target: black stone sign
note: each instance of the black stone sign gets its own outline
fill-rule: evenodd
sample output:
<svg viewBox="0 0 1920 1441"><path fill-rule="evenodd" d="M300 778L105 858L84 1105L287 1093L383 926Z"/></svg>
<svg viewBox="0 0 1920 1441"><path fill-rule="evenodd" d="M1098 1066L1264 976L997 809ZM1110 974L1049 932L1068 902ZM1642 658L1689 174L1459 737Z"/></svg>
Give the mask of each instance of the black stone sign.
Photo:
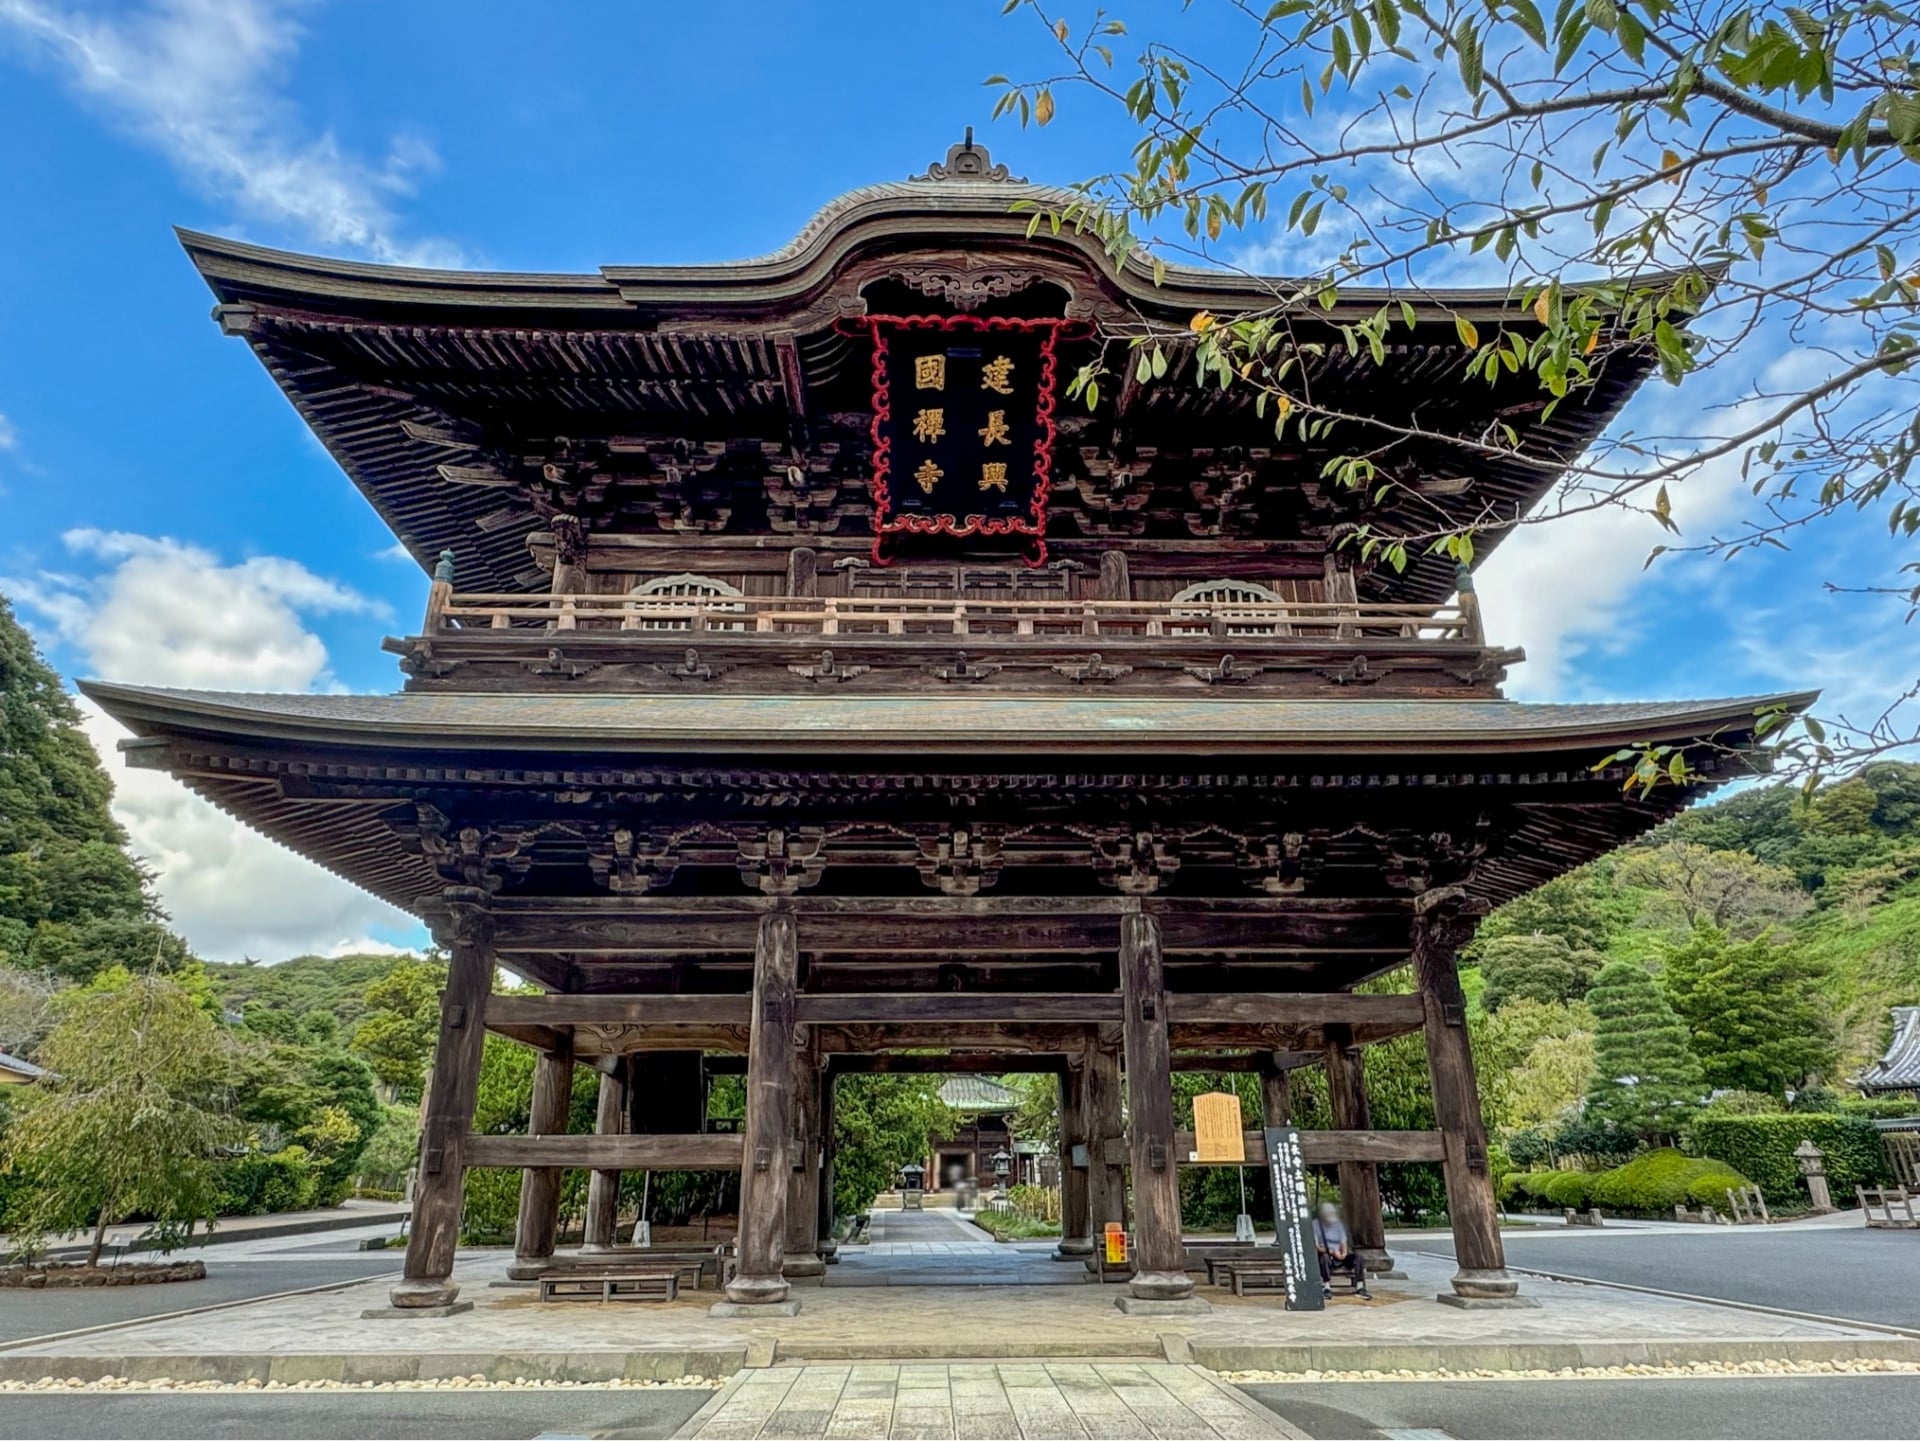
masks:
<svg viewBox="0 0 1920 1441"><path fill-rule="evenodd" d="M1264 1130L1274 1203L1276 1239L1287 1273L1287 1307L1291 1310L1324 1310L1324 1296L1318 1268L1311 1207L1299 1131L1292 1127L1269 1127Z"/></svg>

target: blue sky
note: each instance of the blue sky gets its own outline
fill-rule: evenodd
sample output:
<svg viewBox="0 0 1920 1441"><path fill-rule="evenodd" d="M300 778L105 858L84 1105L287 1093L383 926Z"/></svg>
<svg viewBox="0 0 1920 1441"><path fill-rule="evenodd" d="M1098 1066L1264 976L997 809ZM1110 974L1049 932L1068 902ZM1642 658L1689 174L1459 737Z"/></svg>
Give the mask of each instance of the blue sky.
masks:
<svg viewBox="0 0 1920 1441"><path fill-rule="evenodd" d="M415 627L426 584L239 342L222 338L207 317L211 299L173 240L174 224L334 255L507 269L590 270L602 264L727 260L779 247L837 192L924 169L971 123L1017 174L1069 181L1122 162L1129 139L1113 115L1070 103L1044 132L989 122L988 73L1033 74L1047 63L1045 38L1029 18L1001 19L999 3L506 4L467 0L391 5L240 0L0 0L0 289L0 581L63 673L242 688L390 690L400 679L378 640ZM1482 584L1491 635L1532 653L1512 692L1532 700L1724 695L1819 684L1856 710L1911 673L1913 642L1890 608L1820 591L1823 577L1883 573L1891 547L1872 521L1842 524L1807 549L1709 562L1640 563L1658 538L1645 518L1618 514L1528 532L1490 562ZM161 893L191 941L222 959L418 939L403 919L236 829L156 777L122 776L122 815L161 870ZM1137 31L1176 18L1179 7L1152 0L1128 11ZM1732 514L1732 487L1703 488L1695 515ZM1666 391L1636 402L1642 420L1696 400ZM1247 243L1285 270L1285 246Z"/></svg>

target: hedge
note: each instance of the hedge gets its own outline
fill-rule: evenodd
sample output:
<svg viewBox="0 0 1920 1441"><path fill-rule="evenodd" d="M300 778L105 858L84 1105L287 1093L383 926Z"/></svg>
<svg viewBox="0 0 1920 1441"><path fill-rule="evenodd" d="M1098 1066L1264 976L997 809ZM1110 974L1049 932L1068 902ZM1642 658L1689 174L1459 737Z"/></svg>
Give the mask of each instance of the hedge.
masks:
<svg viewBox="0 0 1920 1441"><path fill-rule="evenodd" d="M1842 1114L1785 1114L1695 1118L1690 1128L1691 1148L1701 1156L1723 1161L1755 1182L1772 1205L1787 1205L1807 1199L1807 1192L1793 1153L1803 1140L1810 1140L1823 1151L1830 1189L1837 1204L1850 1204L1855 1185L1876 1186L1892 1182L1881 1137L1868 1118Z"/></svg>
<svg viewBox="0 0 1920 1441"><path fill-rule="evenodd" d="M1553 1207L1586 1210L1590 1203L1590 1191L1596 1176L1589 1172L1566 1170L1555 1172L1546 1179L1539 1189L1542 1198Z"/></svg>
<svg viewBox="0 0 1920 1441"><path fill-rule="evenodd" d="M304 1147L292 1145L270 1154L251 1154L227 1163L221 1177L218 1210L221 1215L255 1215L309 1209L314 1205L321 1176Z"/></svg>
<svg viewBox="0 0 1920 1441"><path fill-rule="evenodd" d="M1689 1157L1669 1147L1646 1153L1592 1178L1591 1203L1604 1211L1668 1214L1675 1205L1711 1205L1724 1213L1728 1208L1727 1190L1747 1185L1746 1177L1720 1160Z"/></svg>

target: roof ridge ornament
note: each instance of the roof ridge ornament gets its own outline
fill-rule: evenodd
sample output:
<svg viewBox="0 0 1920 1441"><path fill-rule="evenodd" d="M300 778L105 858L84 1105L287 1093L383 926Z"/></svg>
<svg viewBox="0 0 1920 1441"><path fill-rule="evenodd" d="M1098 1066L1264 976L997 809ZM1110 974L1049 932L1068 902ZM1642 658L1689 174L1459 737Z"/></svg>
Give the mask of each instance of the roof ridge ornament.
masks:
<svg viewBox="0 0 1920 1441"><path fill-rule="evenodd" d="M1028 184L1026 177L1013 177L1005 164L993 164L986 146L975 144L973 126L966 126L962 143L949 147L944 162L934 162L924 173L908 177L912 181L975 181L1017 184Z"/></svg>

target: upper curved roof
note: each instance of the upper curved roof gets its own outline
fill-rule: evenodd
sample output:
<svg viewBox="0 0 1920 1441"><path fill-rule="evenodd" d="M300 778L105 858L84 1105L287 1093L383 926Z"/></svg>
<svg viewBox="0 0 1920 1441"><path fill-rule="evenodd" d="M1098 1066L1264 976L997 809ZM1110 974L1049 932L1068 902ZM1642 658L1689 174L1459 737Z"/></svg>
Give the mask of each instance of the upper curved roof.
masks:
<svg viewBox="0 0 1920 1441"><path fill-rule="evenodd" d="M1016 201L1057 204L1070 193L1016 180L969 142L918 178L856 189L829 202L788 245L754 260L679 266L608 266L587 275L413 269L293 254L185 231L179 239L218 300L216 315L227 332L245 337L289 399L423 568L445 548L457 552L462 588L513 592L545 584L524 545L539 515L511 486L465 466L458 446L484 443L524 457L555 437L647 436L695 446L758 441L768 452L831 440L843 468L864 454L867 400L837 319L865 311L864 291L882 280L933 296L974 286L1061 296L1066 313L1136 327L1143 319L1181 333L1193 313L1264 309L1289 281L1170 264L1159 278L1138 258L1114 264L1093 235L1042 225L1034 236ZM1300 338L1330 342L1302 360L1301 378L1354 412L1393 418L1409 407L1442 432L1471 438L1510 425L1521 443L1512 459L1406 452L1410 473L1472 476L1472 487L1422 497L1420 521L1524 512L1608 422L1651 367L1651 356L1614 354L1592 386L1543 419L1544 398L1530 374L1468 381L1455 318L1526 334L1538 325L1504 288L1432 290L1409 296L1417 323L1395 333L1382 362L1346 354L1338 325L1374 314L1394 291L1344 288L1337 305L1295 321ZM1256 417L1251 387L1196 387L1190 349L1169 338L1172 365L1162 384L1108 387L1091 414L1062 408L1071 455L1195 445L1271 447L1271 421ZM1455 587L1451 560L1420 556L1403 575L1378 571L1362 597L1442 602ZM1317 478L1326 443L1299 446L1298 475ZM1124 373L1133 357L1115 340L1106 362ZM1070 365L1099 353L1088 341Z"/></svg>

